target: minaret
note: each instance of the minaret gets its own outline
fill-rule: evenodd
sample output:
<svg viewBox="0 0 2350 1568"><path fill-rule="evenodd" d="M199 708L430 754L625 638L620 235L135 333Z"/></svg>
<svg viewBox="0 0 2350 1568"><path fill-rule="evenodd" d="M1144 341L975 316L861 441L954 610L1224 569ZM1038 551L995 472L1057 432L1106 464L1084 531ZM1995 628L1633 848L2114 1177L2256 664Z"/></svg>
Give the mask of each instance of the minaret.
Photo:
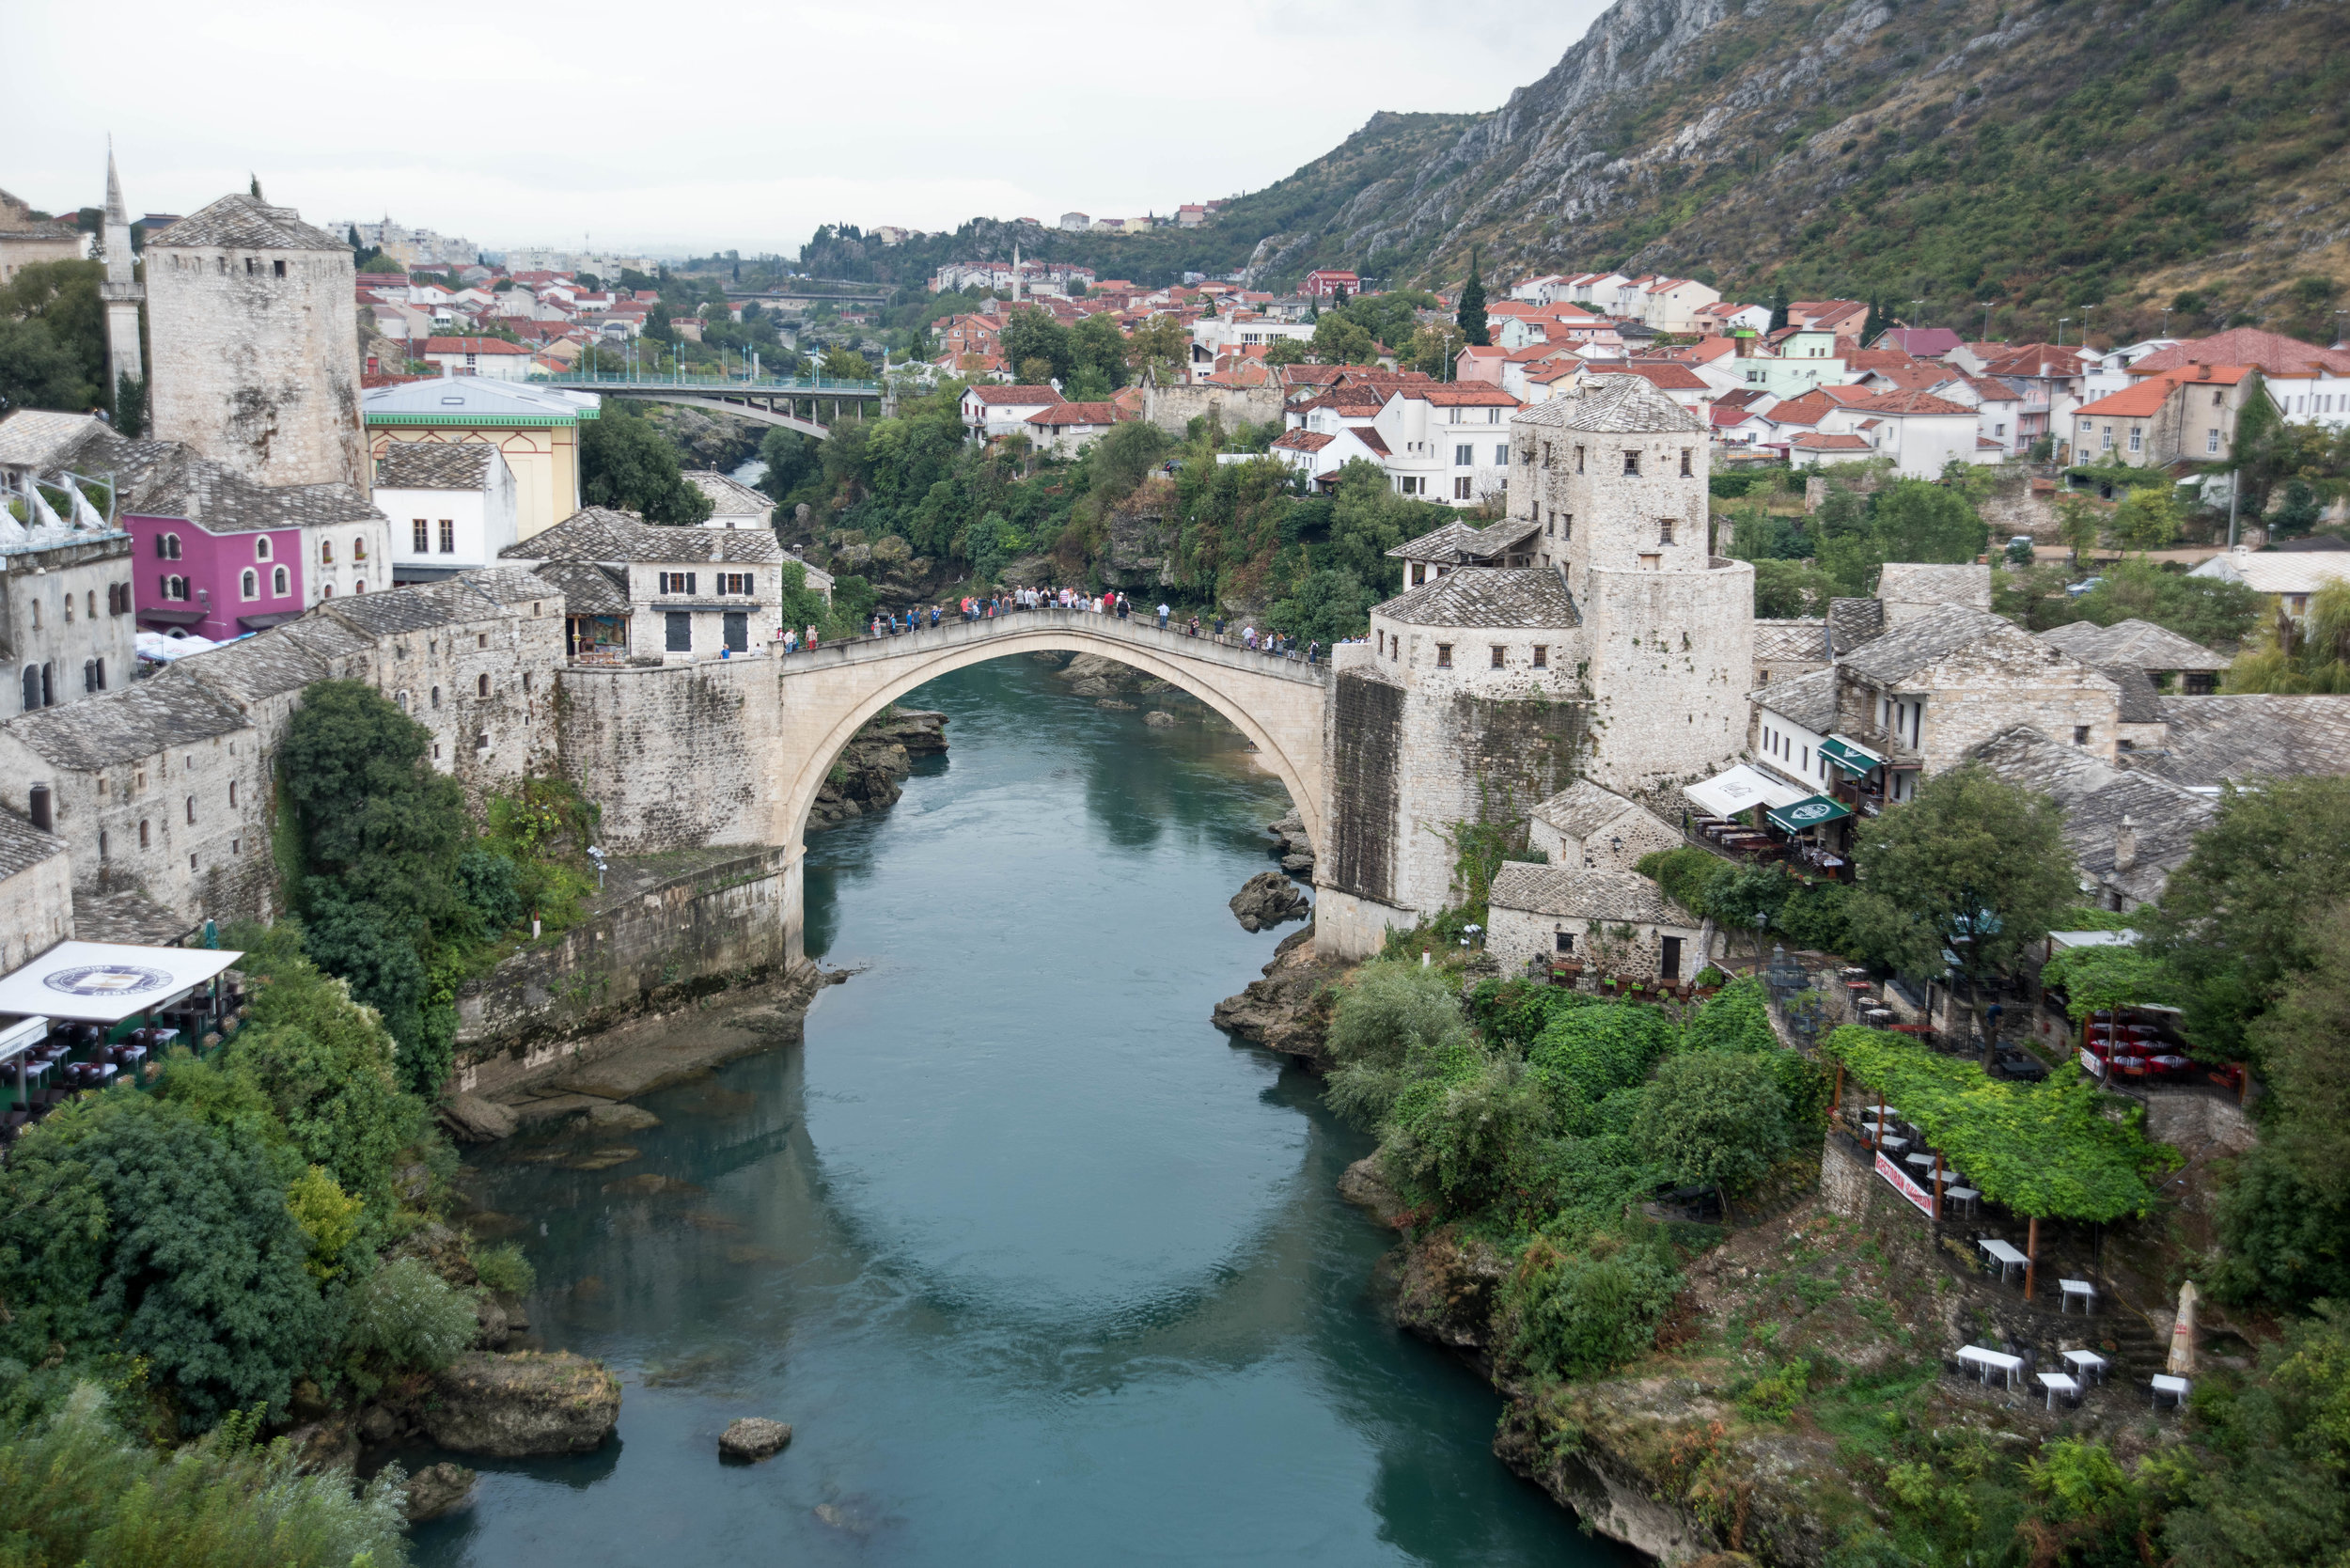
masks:
<svg viewBox="0 0 2350 1568"><path fill-rule="evenodd" d="M136 278L131 229L109 139L103 239L106 275L101 289L106 313L109 391L118 389L122 378L144 379L140 343L140 306L145 291Z"/></svg>

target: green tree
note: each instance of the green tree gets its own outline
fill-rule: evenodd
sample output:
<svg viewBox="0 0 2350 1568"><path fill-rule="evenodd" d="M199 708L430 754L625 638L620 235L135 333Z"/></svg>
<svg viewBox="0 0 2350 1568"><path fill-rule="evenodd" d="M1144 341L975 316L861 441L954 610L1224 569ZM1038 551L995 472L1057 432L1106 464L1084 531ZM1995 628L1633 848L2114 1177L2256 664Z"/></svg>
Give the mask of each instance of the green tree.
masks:
<svg viewBox="0 0 2350 1568"><path fill-rule="evenodd" d="M1073 367L1073 379L1087 385L1089 391L1095 391L1095 401L1126 384L1128 342L1113 317L1104 311L1083 318L1070 333Z"/></svg>
<svg viewBox="0 0 2350 1568"><path fill-rule="evenodd" d="M1311 355L1307 344L1295 338L1281 337L1267 346L1264 360L1268 366L1278 367L1306 363Z"/></svg>
<svg viewBox="0 0 2350 1568"><path fill-rule="evenodd" d="M780 504L809 480L821 476L822 466L818 441L799 431L777 426L767 431L760 441L760 456L768 467L760 483L762 490Z"/></svg>
<svg viewBox="0 0 2350 1568"><path fill-rule="evenodd" d="M1456 320L1468 343L1478 346L1489 346L1490 338L1486 307L1486 293L1481 278L1477 249L1472 248L1468 276L1461 293Z"/></svg>
<svg viewBox="0 0 2350 1568"><path fill-rule="evenodd" d="M1340 992L1333 1006L1325 1044L1335 1067L1328 1080L1331 1105L1359 1124L1374 1124L1386 1118L1405 1085L1457 1053L1472 1050L1474 1043L1451 980L1444 972L1396 961L1378 961L1363 965Z"/></svg>
<svg viewBox="0 0 2350 1568"><path fill-rule="evenodd" d="M1269 614L1272 625L1294 637L1301 646L1308 641L1320 643L1324 651L1343 638L1360 635L1369 629L1369 610L1376 601L1372 593L1351 570L1324 568L1304 576L1285 598L1276 603Z"/></svg>
<svg viewBox="0 0 2350 1568"><path fill-rule="evenodd" d="M2170 545L2179 535L2182 519L2174 490L2170 486L2133 488L2116 510L2109 524L2118 544L2142 554Z"/></svg>
<svg viewBox="0 0 2350 1568"><path fill-rule="evenodd" d="M862 382L874 379L872 366L864 354L842 346L834 346L825 351L820 365L820 374L829 379Z"/></svg>
<svg viewBox="0 0 2350 1568"><path fill-rule="evenodd" d="M1134 330L1126 343L1127 362L1137 378L1147 372L1155 376L1159 384L1179 384L1184 380L1190 358L1191 337L1177 317L1158 312Z"/></svg>
<svg viewBox="0 0 2350 1568"><path fill-rule="evenodd" d="M1788 1105L1764 1058L1759 1056L1709 1052L1675 1057L1661 1064L1642 1101L1634 1130L1635 1137L1684 1183L1715 1186L1728 1214L1731 1195L1753 1184L1785 1153L1790 1141Z"/></svg>
<svg viewBox="0 0 2350 1568"><path fill-rule="evenodd" d="M286 1201L299 1162L225 1133L181 1104L149 1094L107 1094L64 1105L21 1138L0 1181L0 1287L11 1308L0 1340L24 1365L46 1360L55 1341L94 1353L114 1345L147 1359L155 1383L169 1389L194 1427L207 1426L232 1409L259 1407L282 1417L295 1380L320 1363L330 1337L327 1309L307 1269L309 1241Z"/></svg>
<svg viewBox="0 0 2350 1568"><path fill-rule="evenodd" d="M2350 584L2326 583L2313 595L2306 619L2298 620L2280 610L2260 639L2233 661L2225 678L2228 695L2262 693L2308 694L2340 694L2350 691Z"/></svg>
<svg viewBox="0 0 2350 1568"><path fill-rule="evenodd" d="M1398 347L1409 341L1419 328L1418 312L1436 309L1440 303L1434 295L1419 290L1394 290L1372 294L1361 294L1345 303L1340 314L1366 329L1376 342Z"/></svg>
<svg viewBox="0 0 2350 1568"><path fill-rule="evenodd" d="M682 478L682 462L674 444L623 399L607 399L601 418L582 424L580 441L583 497L588 505L639 512L648 523L671 525L697 525L711 516L710 497Z"/></svg>
<svg viewBox="0 0 2350 1568"><path fill-rule="evenodd" d="M1408 340L1404 352L1406 362L1403 368L1419 370L1438 380L1454 379L1458 354L1469 340L1456 323L1423 325Z"/></svg>
<svg viewBox="0 0 2350 1568"><path fill-rule="evenodd" d="M104 269L97 261L61 260L24 265L0 291L0 408L36 407L78 412L112 404L104 372L104 307L98 291Z"/></svg>
<svg viewBox="0 0 2350 1568"><path fill-rule="evenodd" d="M2198 836L2188 858L2172 873L2159 904L2138 912L2141 946L2182 976L2191 987L2186 1006L2188 1036L2206 1058L2220 1060L2251 1059L2258 1068L2266 1068L2249 1027L2295 978L2316 967L2324 914L2350 897L2350 777L2311 776L2267 780L2224 790L2213 824Z"/></svg>
<svg viewBox="0 0 2350 1568"><path fill-rule="evenodd" d="M1825 617L1829 600L1839 595L1839 585L1824 572L1794 560L1764 559L1755 561L1754 615L1767 619L1794 619Z"/></svg>
<svg viewBox="0 0 2350 1568"><path fill-rule="evenodd" d="M1855 955L1884 970L1931 977L1943 971L1947 950L1967 980L1978 1014L1988 1009L1992 980L2011 973L2018 960L2045 938L2052 917L2076 901L2076 870L2061 834L2061 811L2049 797L2003 780L1977 763L1933 776L1919 786L1914 798L1862 824L1853 855L1859 880L1844 909Z"/></svg>
<svg viewBox="0 0 2350 1568"><path fill-rule="evenodd" d="M1315 359L1324 365L1368 364L1375 358L1378 346L1366 329L1342 315L1334 312L1324 316L1315 327L1312 343Z"/></svg>
<svg viewBox="0 0 2350 1568"><path fill-rule="evenodd" d="M1791 303L1786 284L1782 281L1775 284L1770 303L1770 319L1768 330L1775 333L1788 326Z"/></svg>
<svg viewBox="0 0 2350 1568"><path fill-rule="evenodd" d="M1066 381L1073 374L1077 361L1072 331L1042 310L1030 306L1011 312L999 332L1004 357L1020 368L1024 377L1029 374L1030 361L1043 361L1049 368L1045 380Z"/></svg>

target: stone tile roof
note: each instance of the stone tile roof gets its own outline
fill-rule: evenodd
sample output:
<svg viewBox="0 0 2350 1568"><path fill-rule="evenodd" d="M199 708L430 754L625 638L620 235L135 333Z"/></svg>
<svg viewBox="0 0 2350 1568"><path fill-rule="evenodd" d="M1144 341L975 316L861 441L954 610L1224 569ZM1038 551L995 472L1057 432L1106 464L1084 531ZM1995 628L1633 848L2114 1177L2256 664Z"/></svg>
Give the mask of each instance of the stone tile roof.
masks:
<svg viewBox="0 0 2350 1568"><path fill-rule="evenodd" d="M1824 619L1758 619L1753 621L1755 658L1759 661L1827 661L1830 657L1827 621Z"/></svg>
<svg viewBox="0 0 2350 1568"><path fill-rule="evenodd" d="M58 767L87 771L149 757L167 748L221 736L247 728L247 721L233 704L197 682L148 680L84 700L22 714L6 722L6 729L36 754Z"/></svg>
<svg viewBox="0 0 2350 1568"><path fill-rule="evenodd" d="M574 561L551 561L539 568L536 574L562 593L566 613L573 616L627 615L633 607L627 589L625 573L619 569Z"/></svg>
<svg viewBox="0 0 2350 1568"><path fill-rule="evenodd" d="M524 561L569 560L608 564L632 562L779 563L784 552L768 529L715 529L649 525L629 514L599 507L588 507L551 528L500 551L501 559Z"/></svg>
<svg viewBox="0 0 2350 1568"><path fill-rule="evenodd" d="M6 808L0 808L0 881L11 877L65 853L68 847L65 840L34 827L29 821Z"/></svg>
<svg viewBox="0 0 2350 1568"><path fill-rule="evenodd" d="M200 927L201 922L173 912L135 888L120 888L106 892L76 891L73 896L74 933L79 940L151 947L176 946Z"/></svg>
<svg viewBox="0 0 2350 1568"><path fill-rule="evenodd" d="M1559 572L1550 568L1508 569L1465 566L1381 605L1376 612L1407 623L1434 626L1548 629L1580 626L1581 614Z"/></svg>
<svg viewBox="0 0 2350 1568"><path fill-rule="evenodd" d="M2172 631L2140 619L2130 619L2104 628L2086 621L2069 623L2040 634L2041 639L2076 659L2100 666L2125 665L2146 671L2220 671L2229 666L2229 659Z"/></svg>
<svg viewBox="0 0 2350 1568"><path fill-rule="evenodd" d="M243 706L290 694L336 673L335 658L372 649L372 641L338 620L311 614L244 638L175 662L151 681L155 682L194 682ZM407 591L394 588L385 597Z"/></svg>
<svg viewBox="0 0 2350 1568"><path fill-rule="evenodd" d="M1588 378L1579 391L1518 409L1511 423L1553 426L1566 430L1602 434L1704 433L1709 430L1708 421L1682 407L1642 376L1612 375Z"/></svg>
<svg viewBox="0 0 2350 1568"><path fill-rule="evenodd" d="M764 519L776 506L773 499L722 472L712 470L687 470L681 476L704 494L713 503L714 516L755 516Z"/></svg>
<svg viewBox="0 0 2350 1568"><path fill-rule="evenodd" d="M134 491L125 485L124 512L184 520L212 534L251 532L382 519L382 514L356 488L339 483L263 487L216 463L183 453L176 459L160 458L148 480Z"/></svg>
<svg viewBox="0 0 2350 1568"><path fill-rule="evenodd" d="M1883 601L1876 599L1841 598L1830 600L1826 619L1835 653L1841 656L1883 635L1886 625Z"/></svg>
<svg viewBox="0 0 2350 1568"><path fill-rule="evenodd" d="M1698 928L1698 919L1664 894L1656 883L1636 872L1589 868L1559 868L1522 862L1506 862L1492 880L1489 902L1494 906L1550 917Z"/></svg>
<svg viewBox="0 0 2350 1568"><path fill-rule="evenodd" d="M2141 747L2122 757L2123 766L2189 786L2215 786L2231 780L2350 773L2350 697L2324 695L2248 695L2162 698L2161 711L2168 736L2159 748Z"/></svg>
<svg viewBox="0 0 2350 1568"><path fill-rule="evenodd" d="M348 256L350 248L345 240L301 220L294 209L273 206L251 195L228 194L147 239L147 248L206 247L336 252Z"/></svg>
<svg viewBox="0 0 2350 1568"><path fill-rule="evenodd" d="M1473 537L1463 544L1464 554L1475 561L1494 561L1528 543L1539 531L1540 524L1534 520L1507 518L1474 532Z"/></svg>
<svg viewBox="0 0 2350 1568"><path fill-rule="evenodd" d="M2001 778L2050 795L2063 809L2062 833L2080 869L2092 876L2119 886L2135 902L2154 902L2170 873L2192 853L2194 836L2211 824L2217 803L2176 783L2142 770L2112 767L2084 749L2059 742L2029 726L2017 726L1996 736L1976 749L1974 755ZM2117 867L2118 836L2126 817L2136 839L2133 866Z"/></svg>
<svg viewBox="0 0 2350 1568"><path fill-rule="evenodd" d="M1987 564L1943 564L1889 562L1883 566L1876 597L1883 602L1908 604L1954 604L1988 611L1992 602L1990 569Z"/></svg>
<svg viewBox="0 0 2350 1568"><path fill-rule="evenodd" d="M1557 828L1565 838L1584 841L1631 814L1645 817L1652 815L1636 803L1587 779L1532 807L1531 815Z"/></svg>
<svg viewBox="0 0 2350 1568"><path fill-rule="evenodd" d="M524 603L540 601L552 596L544 580L533 570L511 567L469 570L437 584L422 585L428 591L439 592L466 606L465 614L473 614L472 603L477 600L500 609L511 609Z"/></svg>
<svg viewBox="0 0 2350 1568"><path fill-rule="evenodd" d="M1838 669L1827 667L1788 680L1776 682L1748 695L1751 701L1818 735L1828 735L1836 729L1837 700L1840 680Z"/></svg>
<svg viewBox="0 0 2350 1568"><path fill-rule="evenodd" d="M70 463L74 453L94 435L109 432L105 423L94 416L22 408L0 421L0 466L48 470Z"/></svg>
<svg viewBox="0 0 2350 1568"><path fill-rule="evenodd" d="M2350 554L2340 552L2238 552L2213 557L2193 569L2189 575L2235 581L2264 594L2312 594L2328 584L2350 580Z"/></svg>
<svg viewBox="0 0 2350 1568"><path fill-rule="evenodd" d="M1433 563L1458 564L1464 545L1478 537L1480 530L1454 519L1386 552L1387 557Z"/></svg>
<svg viewBox="0 0 2350 1568"><path fill-rule="evenodd" d="M375 461L375 485L380 489L480 490L486 485L491 472L490 462L496 449L486 443L391 442L384 455Z"/></svg>
<svg viewBox="0 0 2350 1568"><path fill-rule="evenodd" d="M2117 683L2120 689L2118 720L2126 724L2155 724L2162 722L2161 698L2146 671L2135 666L2121 664L2101 664L2094 661L2081 661L2090 664Z"/></svg>
<svg viewBox="0 0 2350 1568"><path fill-rule="evenodd" d="M1936 607L1883 634L1843 658L1842 666L1863 679L1880 682L1898 682L1965 646L1993 639L2029 636L2002 618L1966 605L1949 604Z"/></svg>

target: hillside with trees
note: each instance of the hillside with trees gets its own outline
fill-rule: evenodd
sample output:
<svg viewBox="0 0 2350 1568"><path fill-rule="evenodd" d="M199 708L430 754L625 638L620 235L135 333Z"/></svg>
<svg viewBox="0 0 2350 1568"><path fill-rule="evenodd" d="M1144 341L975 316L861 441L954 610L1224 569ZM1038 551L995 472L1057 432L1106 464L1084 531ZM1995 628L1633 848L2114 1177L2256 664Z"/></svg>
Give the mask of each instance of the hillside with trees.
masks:
<svg viewBox="0 0 2350 1568"><path fill-rule="evenodd" d="M2350 11L2338 5L2170 0L2113 11L2066 0L2023 5L1980 0L1893 7L1872 0L1621 0L1545 75L1485 116L1379 115L1335 149L1265 189L1230 200L1208 227L1129 236L1077 234L990 222L886 248L848 228L821 229L802 259L817 274L916 283L942 260L1024 256L1078 261L1141 283L1244 268L1258 286L1290 286L1314 266L1344 266L1389 283L1457 286L1479 246L1489 276L1608 268L1694 275L1730 293L1762 299L1781 283L1795 293L1891 299L1903 318L1982 331L2003 337L2053 339L2060 316L2123 337L2246 323L2329 341L2350 274Z"/></svg>

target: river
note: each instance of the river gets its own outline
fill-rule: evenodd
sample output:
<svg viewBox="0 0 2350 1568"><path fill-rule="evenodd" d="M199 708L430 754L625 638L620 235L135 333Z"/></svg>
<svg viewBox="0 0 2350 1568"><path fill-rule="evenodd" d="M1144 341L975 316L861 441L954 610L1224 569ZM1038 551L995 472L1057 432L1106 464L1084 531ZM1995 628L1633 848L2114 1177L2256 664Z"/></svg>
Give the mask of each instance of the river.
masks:
<svg viewBox="0 0 2350 1568"><path fill-rule="evenodd" d="M522 1237L540 1280L528 1309L546 1343L604 1357L626 1384L618 1441L580 1459L484 1463L475 1508L416 1530L416 1560L432 1568L776 1561L946 1566L1255 1562L1618 1565L1635 1561L1506 1471L1488 1450L1499 1399L1465 1367L1394 1327L1373 1287L1387 1234L1335 1197L1337 1178L1370 1144L1323 1109L1310 1077L1212 1028L1210 1007L1257 975L1279 934L1243 933L1224 901L1268 863L1262 828L1287 803L1229 729L1189 717L1169 730L1069 696L1040 663L1009 659L958 672L907 699L949 713L950 755L921 761L897 808L811 840L806 888L809 953L863 972L819 994L801 1045L749 1058L642 1102L664 1124L627 1138L637 1159L593 1174L526 1162L527 1140L475 1155L481 1201L529 1222ZM792 1422L792 1447L760 1466L722 1466L716 1435L742 1414ZM651 1201L606 1192L606 1183L646 1172L697 1189Z"/></svg>

